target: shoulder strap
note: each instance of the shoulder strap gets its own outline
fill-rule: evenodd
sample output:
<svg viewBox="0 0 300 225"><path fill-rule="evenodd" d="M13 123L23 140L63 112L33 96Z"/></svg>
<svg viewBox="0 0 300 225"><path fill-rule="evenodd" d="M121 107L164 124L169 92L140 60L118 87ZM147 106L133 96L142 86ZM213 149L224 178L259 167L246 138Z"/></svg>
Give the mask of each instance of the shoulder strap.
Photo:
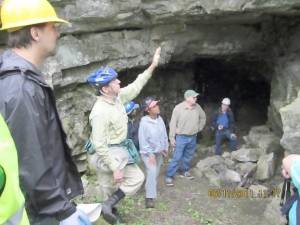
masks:
<svg viewBox="0 0 300 225"><path fill-rule="evenodd" d="M7 68L0 70L0 80L12 75L25 75L26 79L28 79L40 85L41 86L48 88L50 88L48 84L43 81L39 79L38 79L31 74L35 72L29 72L32 70L28 70L23 68L15 67L11 67L13 68Z"/></svg>
<svg viewBox="0 0 300 225"><path fill-rule="evenodd" d="M4 70L0 70L0 79L4 79L6 77L10 75L15 75L21 73L19 74L23 74L26 72L19 68L8 68Z"/></svg>

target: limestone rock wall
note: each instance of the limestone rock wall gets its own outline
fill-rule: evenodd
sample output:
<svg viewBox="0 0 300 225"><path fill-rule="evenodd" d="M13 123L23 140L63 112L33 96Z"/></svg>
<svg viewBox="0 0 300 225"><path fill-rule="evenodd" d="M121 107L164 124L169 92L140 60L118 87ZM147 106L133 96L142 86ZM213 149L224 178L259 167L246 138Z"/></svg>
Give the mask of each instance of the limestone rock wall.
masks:
<svg viewBox="0 0 300 225"><path fill-rule="evenodd" d="M184 89L194 86L192 72L181 68L180 65L191 61L199 57L216 57L226 59L227 57L238 56L259 59L274 69L274 73L267 75L271 78L272 89L269 113L269 124L278 135L282 135L282 126L285 133L285 121L281 120L279 109L293 101L297 95L299 87L298 73L299 47L298 40L300 29L293 29L296 25L293 21L299 14L300 1L296 0L177 0L170 1L162 0L52 0L60 15L72 22L69 26L62 26L62 32L56 56L48 60L43 70L47 77L47 81L53 86L58 102L59 109L71 146L81 162L85 161L85 155L81 153L83 145L89 134L88 115L95 99L93 90L85 84L85 80L88 74L100 66L107 65L114 67L121 75L121 79L125 83L130 81L151 62L153 52L158 45L162 46L161 66L145 89L141 97L150 94L158 94L164 105L163 113L167 121L170 116L171 108L182 99L182 93ZM168 71L164 69L170 64L179 66ZM4 43L4 34L1 34L0 43ZM84 163L78 165L84 170ZM285 23L281 24L283 16Z"/></svg>
<svg viewBox="0 0 300 225"><path fill-rule="evenodd" d="M163 0L132 0L128 1L98 0L76 0L62 1L53 1L60 14L71 21L72 25L62 27L62 34L56 56L48 60L44 70L47 75L47 79L54 88L58 101L58 105L69 137L69 141L74 150L74 154L80 154L84 141L89 136L89 129L87 117L95 99L93 90L85 84L85 79L88 74L100 66L107 65L114 67L121 75L121 79L125 84L134 79L137 74L147 67L151 61L153 52L158 45L163 46L161 68L155 74L153 79L146 87L138 101L144 96L151 94L160 97L163 105L162 112L166 120L169 120L172 107L181 100L184 88L194 88L192 71L187 71L179 66L191 61L198 57L213 57L224 58L238 55L242 57L259 58L272 68L273 74L265 74L271 80L271 97L269 111L269 125L277 135L281 136L285 130L285 124L279 112L280 108L290 103L296 98L299 87L298 74L299 45L297 41L300 29L294 29L296 23L293 18L298 15L299 2L295 0L281 1L267 0L263 1L253 0L226 1L222 0L184 0L169 1ZM179 65L167 71L163 65Z"/></svg>
<svg viewBox="0 0 300 225"><path fill-rule="evenodd" d="M300 26L297 25L297 19L291 23L284 20L278 27L278 40L273 52L275 65L274 73L271 85L272 86L271 93L271 98L269 110L269 120L270 124L273 128L273 131L279 135L283 135L281 141L283 148L289 153L300 153L299 147L299 129L297 115L299 111L298 102L299 97L298 93L300 88L300 56L299 51L300 47L299 43L300 33Z"/></svg>
<svg viewBox="0 0 300 225"><path fill-rule="evenodd" d="M290 104L280 109L280 112L283 124L284 124L283 129L283 135L281 140L281 144L288 152L289 153L294 153L299 154L300 149L299 148L300 126L299 122L300 116L300 93L299 91L298 97Z"/></svg>

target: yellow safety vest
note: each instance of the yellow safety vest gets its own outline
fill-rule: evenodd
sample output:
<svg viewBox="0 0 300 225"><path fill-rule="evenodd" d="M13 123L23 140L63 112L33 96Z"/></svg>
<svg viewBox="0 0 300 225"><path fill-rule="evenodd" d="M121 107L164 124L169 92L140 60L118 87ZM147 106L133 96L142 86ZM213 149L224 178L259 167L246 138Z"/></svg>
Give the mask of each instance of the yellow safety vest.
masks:
<svg viewBox="0 0 300 225"><path fill-rule="evenodd" d="M0 114L0 165L4 170L6 178L5 186L2 193L0 197L0 225L29 225L28 218L24 206L25 201L22 193L19 186L19 179L18 162L17 151L13 139L7 126L2 116Z"/></svg>

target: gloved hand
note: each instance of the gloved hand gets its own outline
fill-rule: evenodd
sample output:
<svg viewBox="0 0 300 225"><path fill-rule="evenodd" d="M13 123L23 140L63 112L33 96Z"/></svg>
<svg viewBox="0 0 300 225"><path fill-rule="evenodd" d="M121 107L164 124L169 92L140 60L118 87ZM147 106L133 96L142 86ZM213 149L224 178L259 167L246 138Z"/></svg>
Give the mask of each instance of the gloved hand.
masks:
<svg viewBox="0 0 300 225"><path fill-rule="evenodd" d="M92 225L87 215L82 211L78 209L77 209L75 213L72 214L72 215L65 219L61 221L60 220L60 225Z"/></svg>

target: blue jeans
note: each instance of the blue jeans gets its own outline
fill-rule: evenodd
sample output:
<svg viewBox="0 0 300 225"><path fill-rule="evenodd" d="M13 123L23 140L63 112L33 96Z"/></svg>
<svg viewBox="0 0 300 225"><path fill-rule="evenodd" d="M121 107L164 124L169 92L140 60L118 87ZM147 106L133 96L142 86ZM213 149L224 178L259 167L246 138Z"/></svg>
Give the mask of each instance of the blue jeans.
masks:
<svg viewBox="0 0 300 225"><path fill-rule="evenodd" d="M220 130L216 131L215 138L216 143L215 150L215 154L217 155L221 155L222 153L221 145L223 140L226 139L228 139L230 143L230 147L231 151L235 151L237 147L237 142L236 137L232 137L232 132L229 131L231 130L226 129L224 130Z"/></svg>
<svg viewBox="0 0 300 225"><path fill-rule="evenodd" d="M187 135L176 135L176 145L175 150L173 154L173 157L167 168L166 175L168 177L174 177L180 165L182 168L183 172L185 172L189 171L190 167L190 163L194 155L196 148L196 135L189 136Z"/></svg>

